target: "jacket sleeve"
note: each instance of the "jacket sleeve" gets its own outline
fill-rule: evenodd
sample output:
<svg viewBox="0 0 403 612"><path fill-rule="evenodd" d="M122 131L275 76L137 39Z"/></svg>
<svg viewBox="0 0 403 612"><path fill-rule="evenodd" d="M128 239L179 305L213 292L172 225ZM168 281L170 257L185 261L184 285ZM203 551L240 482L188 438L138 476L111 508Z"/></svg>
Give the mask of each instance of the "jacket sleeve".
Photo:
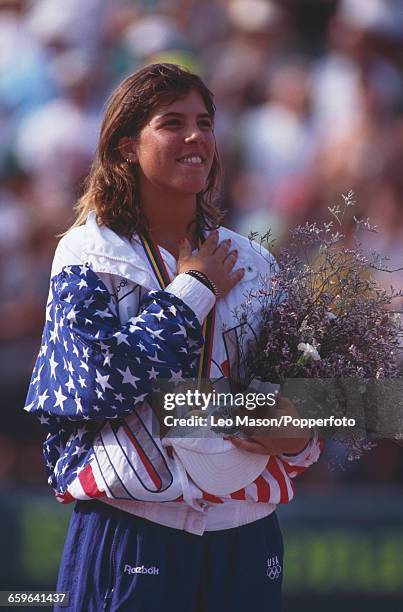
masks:
<svg viewBox="0 0 403 612"><path fill-rule="evenodd" d="M140 315L121 325L110 295L101 279L88 266L66 266L52 281L41 347L32 376L25 409L40 416L51 415L72 420L116 418L130 414L137 403L147 399L160 378L171 382L195 376L199 352L203 344L202 328L199 319L185 301L168 291L151 291L144 296Z"/></svg>
<svg viewBox="0 0 403 612"><path fill-rule="evenodd" d="M295 455L287 454L281 454L277 456L277 458L283 466L288 477L290 478L294 478L303 472L314 463L318 461L323 448L323 439L319 437L315 434L302 451Z"/></svg>

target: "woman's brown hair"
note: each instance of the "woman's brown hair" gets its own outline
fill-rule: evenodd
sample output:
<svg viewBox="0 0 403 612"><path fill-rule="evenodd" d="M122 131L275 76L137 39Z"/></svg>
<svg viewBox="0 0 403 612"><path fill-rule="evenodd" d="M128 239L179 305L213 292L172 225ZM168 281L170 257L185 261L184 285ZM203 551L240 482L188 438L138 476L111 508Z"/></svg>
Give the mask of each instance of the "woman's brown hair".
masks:
<svg viewBox="0 0 403 612"><path fill-rule="evenodd" d="M162 63L149 65L125 79L114 92L109 100L101 128L95 160L85 184L84 193L75 206L76 220L73 227L84 224L91 209L96 212L97 222L130 239L134 233L142 233L148 231L148 222L142 210L136 177L137 168L123 159L118 144L120 139L125 136L134 137L143 129L152 110L163 101L168 104L194 90L200 94L210 116L214 119L215 107L212 94L200 78L174 64ZM219 184L220 166L218 154L215 148L213 163L204 190L197 194L197 221L200 227L212 228L218 225L224 213L212 202Z"/></svg>

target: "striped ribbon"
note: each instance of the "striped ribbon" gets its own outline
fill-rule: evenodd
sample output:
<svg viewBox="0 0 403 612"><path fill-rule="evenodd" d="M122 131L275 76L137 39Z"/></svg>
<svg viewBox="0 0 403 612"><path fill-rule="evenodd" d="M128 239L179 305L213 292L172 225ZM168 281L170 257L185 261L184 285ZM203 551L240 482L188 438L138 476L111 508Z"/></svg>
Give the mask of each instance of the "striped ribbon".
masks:
<svg viewBox="0 0 403 612"><path fill-rule="evenodd" d="M215 315L215 305L203 322L202 330L204 342L200 357L198 372L198 387L200 388L202 380L208 380L210 373L214 331ZM157 244L153 241L149 235L144 235L140 237L145 253L158 281L161 289L165 289L167 285L171 282L168 272ZM199 249L204 240L203 233L199 231Z"/></svg>

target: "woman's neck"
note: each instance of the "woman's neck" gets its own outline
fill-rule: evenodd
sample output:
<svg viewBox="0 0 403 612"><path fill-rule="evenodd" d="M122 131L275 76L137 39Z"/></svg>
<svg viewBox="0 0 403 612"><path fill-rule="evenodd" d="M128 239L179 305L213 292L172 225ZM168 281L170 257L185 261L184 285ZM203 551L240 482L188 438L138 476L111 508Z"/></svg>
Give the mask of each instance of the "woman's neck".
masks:
<svg viewBox="0 0 403 612"><path fill-rule="evenodd" d="M143 207L149 223L150 233L155 242L167 250L177 259L179 251L179 244L180 240L186 237L195 249L198 243L197 237L196 214L196 198L193 196L182 200L176 198L174 202L165 197L162 202L143 202Z"/></svg>

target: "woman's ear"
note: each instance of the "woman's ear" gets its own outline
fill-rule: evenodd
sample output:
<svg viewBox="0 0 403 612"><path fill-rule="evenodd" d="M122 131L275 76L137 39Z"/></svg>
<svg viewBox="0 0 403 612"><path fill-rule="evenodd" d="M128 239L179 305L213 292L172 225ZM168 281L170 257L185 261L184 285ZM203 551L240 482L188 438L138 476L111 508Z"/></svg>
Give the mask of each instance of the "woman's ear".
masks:
<svg viewBox="0 0 403 612"><path fill-rule="evenodd" d="M118 145L120 153L123 159L129 163L135 163L138 161L136 151L135 144L133 138L127 137L122 137L119 141Z"/></svg>

